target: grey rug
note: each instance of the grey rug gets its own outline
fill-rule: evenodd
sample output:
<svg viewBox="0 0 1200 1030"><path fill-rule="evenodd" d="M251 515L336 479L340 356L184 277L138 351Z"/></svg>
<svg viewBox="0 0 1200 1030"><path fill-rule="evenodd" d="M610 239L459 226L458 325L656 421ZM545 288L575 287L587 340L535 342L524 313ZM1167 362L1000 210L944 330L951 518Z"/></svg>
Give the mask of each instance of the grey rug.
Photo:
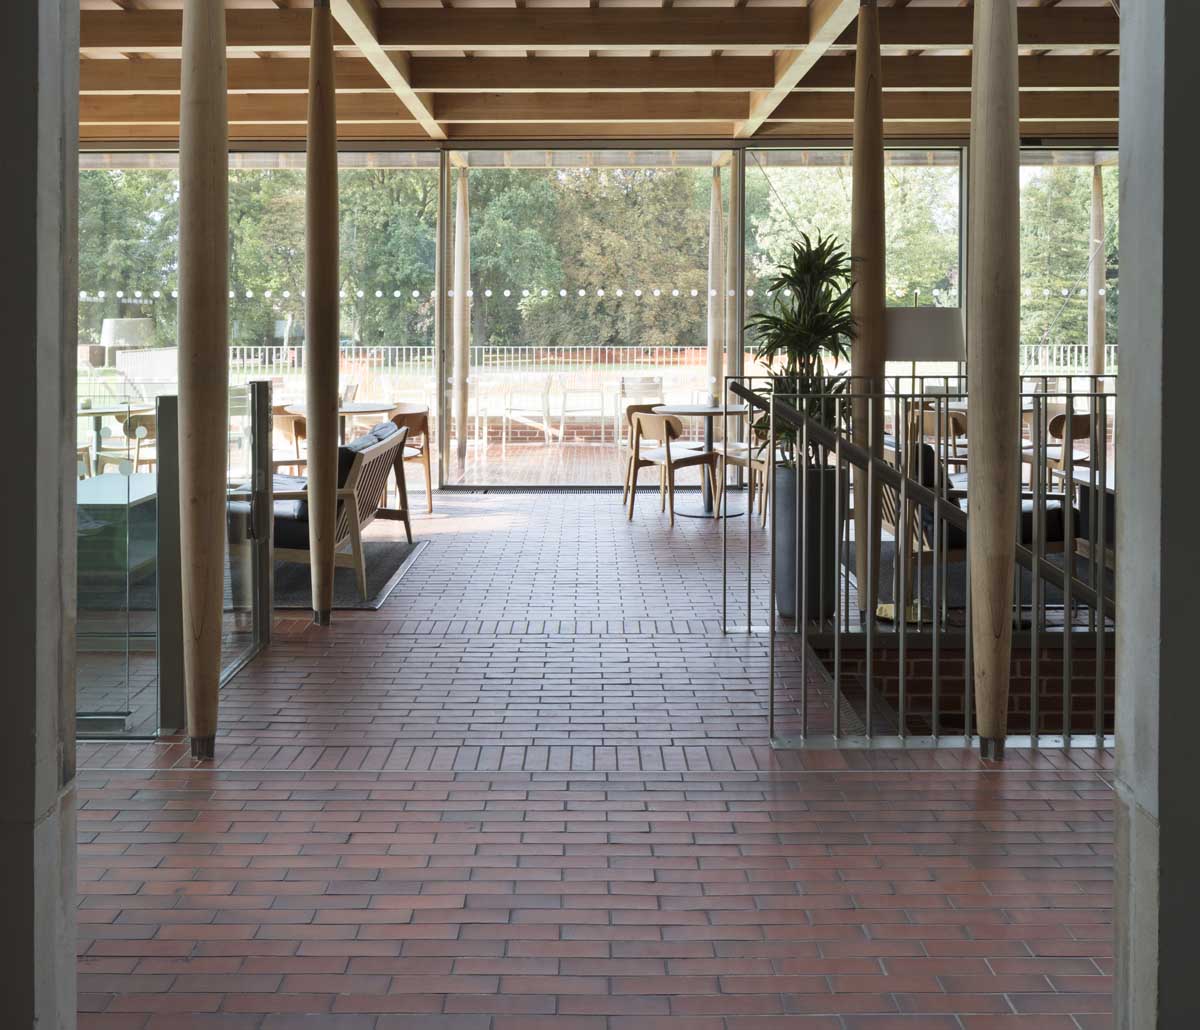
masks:
<svg viewBox="0 0 1200 1030"><path fill-rule="evenodd" d="M363 541L367 578L367 599L363 599L358 589L355 571L348 567L336 567L334 587L334 608L344 610L377 610L383 605L408 569L427 545L429 541L421 541L411 544L401 541ZM280 609L312 609L311 568L306 564L278 561L275 565L275 608Z"/></svg>

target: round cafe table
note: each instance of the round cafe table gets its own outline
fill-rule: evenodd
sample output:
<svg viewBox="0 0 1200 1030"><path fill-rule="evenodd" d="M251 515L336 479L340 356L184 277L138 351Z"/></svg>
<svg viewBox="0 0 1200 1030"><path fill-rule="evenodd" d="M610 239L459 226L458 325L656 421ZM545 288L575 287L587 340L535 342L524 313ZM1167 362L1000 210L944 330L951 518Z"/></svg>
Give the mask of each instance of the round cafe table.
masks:
<svg viewBox="0 0 1200 1030"><path fill-rule="evenodd" d="M663 404L652 409L655 414L682 417L699 417L705 419L704 432L704 447L708 452L714 449L714 419L726 415L743 415L749 410L746 404L730 405L727 409L718 404ZM702 476L702 505L698 507L676 507L676 514L684 517L709 518L714 517L714 500L711 489L706 478ZM736 510L726 499L722 516L732 517L745 513L740 506Z"/></svg>
<svg viewBox="0 0 1200 1030"><path fill-rule="evenodd" d="M394 412L420 406L381 401L354 401L339 404L339 433L342 443L346 443L346 423L348 417L375 415L387 417ZM306 405L296 404L285 407L285 413L302 417L306 417Z"/></svg>

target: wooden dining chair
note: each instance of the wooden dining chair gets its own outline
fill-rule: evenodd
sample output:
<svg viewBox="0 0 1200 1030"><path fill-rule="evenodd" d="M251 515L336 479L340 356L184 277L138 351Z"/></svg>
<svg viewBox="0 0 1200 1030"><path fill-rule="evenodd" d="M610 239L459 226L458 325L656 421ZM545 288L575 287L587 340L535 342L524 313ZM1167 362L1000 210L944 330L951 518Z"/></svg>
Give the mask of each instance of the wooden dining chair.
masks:
<svg viewBox="0 0 1200 1030"><path fill-rule="evenodd" d="M1052 416L1047 425L1045 441L1045 465L1047 472L1047 487L1053 490L1056 477L1060 479L1064 476L1067 466L1067 452L1066 443L1068 416L1065 412ZM1072 465L1089 465L1092 459L1092 416L1088 413L1075 413L1070 416ZM1031 481L1038 459L1032 443L1022 446L1022 464L1031 466Z"/></svg>
<svg viewBox="0 0 1200 1030"><path fill-rule="evenodd" d="M97 455L97 471L103 473L108 466L130 461L134 472L144 468L152 470L156 465L157 416L153 413L116 416L126 442L114 448L102 448Z"/></svg>
<svg viewBox="0 0 1200 1030"><path fill-rule="evenodd" d="M307 425L305 417L287 412L288 405L275 404L272 410L273 427L293 449L297 468L304 461L300 445L307 440Z"/></svg>
<svg viewBox="0 0 1200 1030"><path fill-rule="evenodd" d="M428 514L433 512L431 465L431 450L429 420L429 412L427 408L424 412L400 413L393 414L390 419L399 429L407 429L407 437L403 455L403 462L419 462L423 465ZM403 485L397 480L397 490ZM414 441L419 437L419 443Z"/></svg>
<svg viewBox="0 0 1200 1030"><path fill-rule="evenodd" d="M674 496L675 474L677 470L699 466L706 470L714 498L714 519L720 517L721 490L717 472L719 456L715 450L698 450L677 447L672 452L672 441L677 441L682 432L682 423L678 417L636 411L633 416L633 435L628 496L628 519L632 521L637 490L637 477L642 468L658 466L665 477L665 495L660 496L660 510L670 509L670 525L674 527Z"/></svg>
<svg viewBox="0 0 1200 1030"><path fill-rule="evenodd" d="M628 503L632 473L634 426L634 417L640 413L653 413L653 409L662 402L631 404L625 407L624 419L628 435L617 434L623 448L622 463L624 472L623 505ZM698 442L677 440L673 441L673 448L679 451L695 450L702 445ZM660 471L660 494L665 496L666 484L666 473L664 467ZM662 440L654 438L642 441L644 446L657 447L662 445Z"/></svg>
<svg viewBox="0 0 1200 1030"><path fill-rule="evenodd" d="M941 407L940 412L934 404L918 413L914 412L914 419L909 428L911 438L919 437L924 441L940 449L942 459L949 465L960 468L968 464L968 418L965 412Z"/></svg>

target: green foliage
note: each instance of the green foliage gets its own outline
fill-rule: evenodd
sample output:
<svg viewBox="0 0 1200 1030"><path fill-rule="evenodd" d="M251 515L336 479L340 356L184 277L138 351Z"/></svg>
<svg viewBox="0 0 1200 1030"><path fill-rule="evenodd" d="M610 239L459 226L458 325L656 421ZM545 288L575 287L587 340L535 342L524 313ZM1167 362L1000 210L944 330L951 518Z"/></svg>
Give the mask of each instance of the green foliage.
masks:
<svg viewBox="0 0 1200 1030"><path fill-rule="evenodd" d="M175 342L175 308L166 285L174 281L178 249L178 177L171 171L113 171L81 173L79 185L79 283L90 295L79 304L79 343L98 343L104 318L155 318L157 340L161 345ZM152 295L155 288L169 296L155 299ZM134 289L142 289L144 297L134 297ZM117 292L128 294L118 299Z"/></svg>
<svg viewBox="0 0 1200 1030"><path fill-rule="evenodd" d="M957 167L890 166L885 179L886 227L886 286L888 303L901 305L941 303L950 307L958 304L959 272L959 176ZM747 172L747 282L755 291L754 306L760 306L772 271L786 256L797 235L823 232L849 240L853 178L849 165L784 167L763 166L751 157Z"/></svg>
<svg viewBox="0 0 1200 1030"><path fill-rule="evenodd" d="M573 167L552 169L472 169L470 176L472 339L476 345L706 345L710 168L624 168ZM431 344L434 338L438 179L435 169L355 168L340 172L342 339L368 346ZM89 293L80 306L80 342L97 342L105 317L153 317L158 344L175 342L178 235L178 175L173 171L86 170L80 177L80 287ZM302 171L274 168L230 173L230 340L242 344L301 343L304 317L304 177ZM1086 302L1076 294L1086 283L1091 168L1027 168L1023 175L1023 343L1038 343L1052 324L1054 341L1086 341ZM792 263L794 242L803 235L849 238L852 174L848 165L783 167L759 164L751 151L745 185L748 315L767 312L779 265ZM957 167L892 165L887 169L887 287L890 304L943 302L959 303L959 179ZM1116 340L1117 189L1115 168L1106 171L1108 317L1110 339ZM1061 289L1076 290L1064 305Z"/></svg>
<svg viewBox="0 0 1200 1030"><path fill-rule="evenodd" d="M1023 169L1021 207L1022 299L1021 342L1026 345L1050 342L1086 345L1088 299L1078 291L1087 287L1090 260L1105 262L1107 329L1110 342L1117 339L1118 196L1116 168L1104 170L1106 225L1104 245L1094 254L1090 242L1092 167L1046 166Z"/></svg>
<svg viewBox="0 0 1200 1030"><path fill-rule="evenodd" d="M800 241L792 245L790 261L779 266L767 286L769 298L768 309L751 317L747 328L755 343L755 359L771 371L773 392L828 427L836 427L836 414L843 406L827 404L820 396L845 392L847 379L844 373L831 373L829 367L847 363L857 328L851 309L852 276L851 259L836 237L818 235L814 242L807 234L801 234ZM796 431L776 427L776 437L791 459L795 461Z"/></svg>

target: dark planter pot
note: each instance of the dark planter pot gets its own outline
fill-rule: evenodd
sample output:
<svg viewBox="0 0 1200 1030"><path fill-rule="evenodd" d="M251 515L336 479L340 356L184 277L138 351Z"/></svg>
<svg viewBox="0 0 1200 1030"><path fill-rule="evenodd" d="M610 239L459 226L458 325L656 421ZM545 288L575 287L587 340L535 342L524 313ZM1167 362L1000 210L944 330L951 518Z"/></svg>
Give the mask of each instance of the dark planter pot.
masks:
<svg viewBox="0 0 1200 1030"><path fill-rule="evenodd" d="M807 616L809 620L833 617L836 606L838 540L848 505L848 485L843 477L841 484L841 506L837 505L838 479L836 469L829 467L809 467L804 482L803 506L807 513L807 550L801 565L807 599ZM777 538L775 548L775 588L777 612L790 619L797 616L796 565L797 554L802 535L802 511L797 509L797 476L803 474L794 467L777 466L775 474L774 504Z"/></svg>

